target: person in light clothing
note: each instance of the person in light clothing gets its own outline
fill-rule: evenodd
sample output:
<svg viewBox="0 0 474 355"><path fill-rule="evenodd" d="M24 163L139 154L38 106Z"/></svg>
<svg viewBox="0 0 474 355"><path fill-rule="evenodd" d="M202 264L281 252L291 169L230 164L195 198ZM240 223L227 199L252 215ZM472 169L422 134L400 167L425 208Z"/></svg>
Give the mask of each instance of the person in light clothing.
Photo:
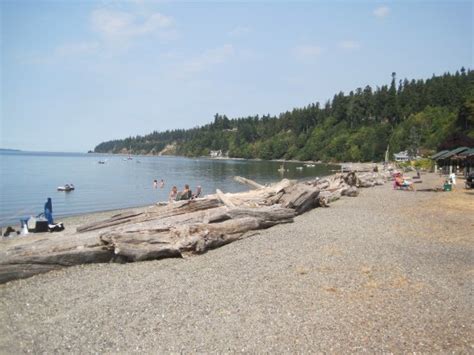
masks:
<svg viewBox="0 0 474 355"><path fill-rule="evenodd" d="M454 172L450 174L449 177L450 181L452 185L456 185L456 176Z"/></svg>
<svg viewBox="0 0 474 355"><path fill-rule="evenodd" d="M169 202L175 201L177 199L178 191L176 186L173 186L169 194Z"/></svg>

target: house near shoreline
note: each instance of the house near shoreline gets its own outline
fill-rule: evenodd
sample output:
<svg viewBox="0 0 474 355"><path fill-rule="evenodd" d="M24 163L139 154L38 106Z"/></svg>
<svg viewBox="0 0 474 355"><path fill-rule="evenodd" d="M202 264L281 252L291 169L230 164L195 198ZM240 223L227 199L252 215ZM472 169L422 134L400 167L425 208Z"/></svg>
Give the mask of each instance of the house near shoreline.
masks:
<svg viewBox="0 0 474 355"><path fill-rule="evenodd" d="M474 171L474 148L464 147L459 147L452 150L445 150L438 152L430 157L435 162L435 166L434 171L437 172L439 170L446 174L450 174L453 172L466 175L470 173L468 172Z"/></svg>
<svg viewBox="0 0 474 355"><path fill-rule="evenodd" d="M394 160L397 162L406 162L411 160L411 158L407 151L401 151L401 152L393 154Z"/></svg>
<svg viewBox="0 0 474 355"><path fill-rule="evenodd" d="M211 158L225 158L229 155L221 150L211 150L209 155L210 155Z"/></svg>

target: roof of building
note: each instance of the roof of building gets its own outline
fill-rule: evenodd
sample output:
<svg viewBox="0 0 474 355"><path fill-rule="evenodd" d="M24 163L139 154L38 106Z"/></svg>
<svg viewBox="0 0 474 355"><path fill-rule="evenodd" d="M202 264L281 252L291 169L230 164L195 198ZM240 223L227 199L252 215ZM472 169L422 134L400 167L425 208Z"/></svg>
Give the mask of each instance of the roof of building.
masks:
<svg viewBox="0 0 474 355"><path fill-rule="evenodd" d="M409 156L408 151L404 150L406 151L401 151L397 153L392 154L395 156L400 156L407 157Z"/></svg>
<svg viewBox="0 0 474 355"><path fill-rule="evenodd" d="M470 149L471 148L465 147L458 147L460 148L452 149L454 150L440 152L432 156L431 158L435 160L442 160L450 158L463 152Z"/></svg>
<svg viewBox="0 0 474 355"><path fill-rule="evenodd" d="M474 155L474 148L470 148L470 149L464 151L458 154L461 156L465 157Z"/></svg>
<svg viewBox="0 0 474 355"><path fill-rule="evenodd" d="M430 157L432 158L430 159L435 159L433 160L439 159L437 158L443 155L448 152L449 152L448 150L444 150L439 152L438 152Z"/></svg>

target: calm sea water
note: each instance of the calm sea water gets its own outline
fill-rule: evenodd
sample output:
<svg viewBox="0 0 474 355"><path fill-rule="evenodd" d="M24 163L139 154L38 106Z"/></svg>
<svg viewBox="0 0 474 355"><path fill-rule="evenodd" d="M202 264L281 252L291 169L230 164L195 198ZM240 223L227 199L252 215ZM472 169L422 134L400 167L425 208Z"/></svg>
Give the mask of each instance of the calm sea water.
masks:
<svg viewBox="0 0 474 355"><path fill-rule="evenodd" d="M21 217L40 214L48 197L52 197L54 218L98 211L149 205L159 201L166 201L172 185L176 185L180 191L187 182L194 192L197 185L201 185L205 194L214 193L217 187L225 192L237 192L249 189L234 181L232 177L236 175L249 178L261 183L277 181L283 177L298 179L327 175L338 166L318 164L314 167L296 168L304 165L300 163L285 163L285 168L290 170L282 175L278 171L280 162L231 160L193 159L178 157L162 157L134 156L132 160L127 160L125 156L72 153L0 152L0 225L18 224ZM76 189L70 192L58 192L57 187L72 182ZM164 188L153 188L153 179L166 181ZM98 160L105 160L106 164L98 164Z"/></svg>

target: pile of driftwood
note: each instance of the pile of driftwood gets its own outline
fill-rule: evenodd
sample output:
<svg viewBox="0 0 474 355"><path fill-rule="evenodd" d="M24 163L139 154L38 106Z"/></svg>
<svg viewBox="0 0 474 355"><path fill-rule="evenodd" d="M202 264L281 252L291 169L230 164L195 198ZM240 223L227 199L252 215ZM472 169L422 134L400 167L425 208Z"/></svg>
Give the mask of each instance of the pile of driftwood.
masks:
<svg viewBox="0 0 474 355"><path fill-rule="evenodd" d="M234 177L237 181L249 185L253 190L239 193L224 193L219 190L214 194L198 199L154 206L143 212L128 212L116 215L108 219L78 227L75 233L63 235L59 234L43 234L37 237L15 238L19 240L4 241L0 242L0 283L33 275L64 267L89 263L118 262L129 262L174 257L182 257L187 254L196 254L229 243L247 236L253 231L273 226L280 223L292 223L294 216L319 206L325 207L342 196L358 196L358 187L367 187L384 184L385 175L377 173L358 174L351 172L311 181L299 182L286 179L267 187L241 177Z"/></svg>

